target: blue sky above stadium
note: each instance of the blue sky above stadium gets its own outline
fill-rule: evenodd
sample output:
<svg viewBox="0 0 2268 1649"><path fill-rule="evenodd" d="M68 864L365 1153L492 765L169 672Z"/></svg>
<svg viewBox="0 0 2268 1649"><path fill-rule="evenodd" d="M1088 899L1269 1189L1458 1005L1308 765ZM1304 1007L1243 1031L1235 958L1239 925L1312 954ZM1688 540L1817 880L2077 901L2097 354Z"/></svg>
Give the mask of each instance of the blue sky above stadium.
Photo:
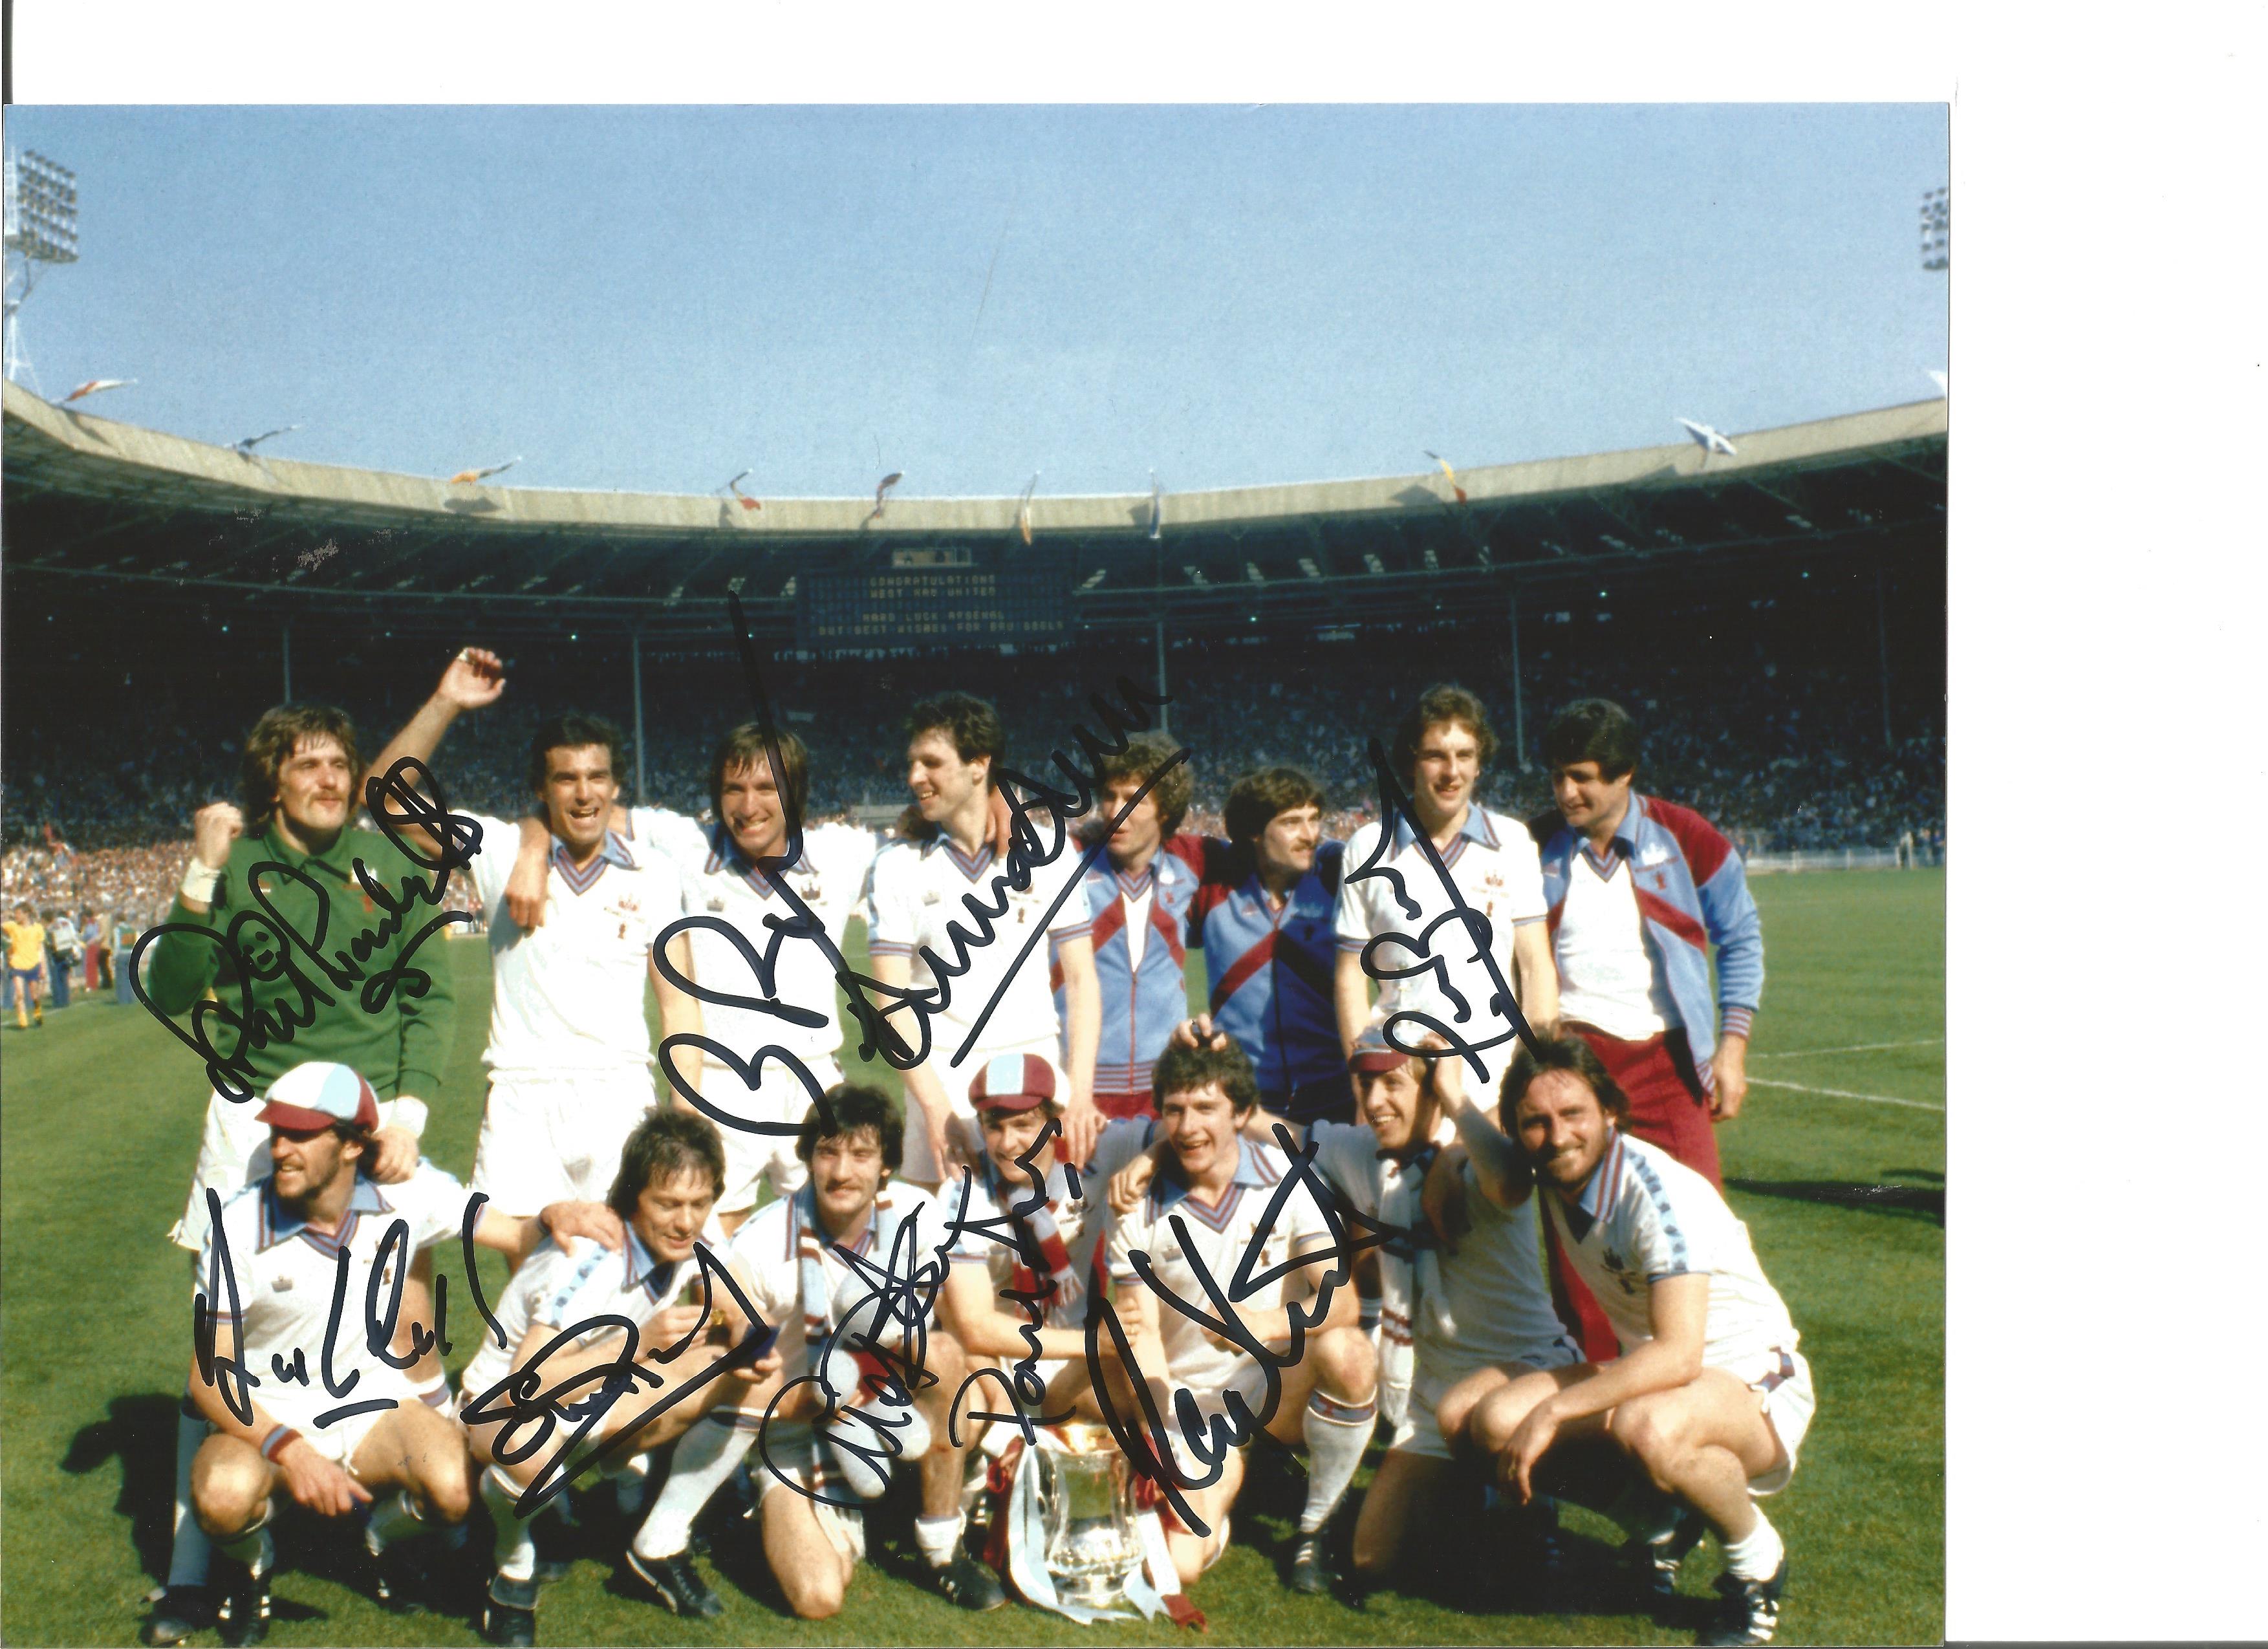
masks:
<svg viewBox="0 0 2268 1649"><path fill-rule="evenodd" d="M1678 415L1734 432L1929 397L1947 361L1947 276L1919 267L1918 198L1948 180L1947 123L1940 105L1504 107L16 108L9 136L79 173L81 262L48 274L25 309L24 347L49 398L89 377L137 378L86 410L223 444L296 422L271 454L438 475L522 455L511 483L703 493L744 468L755 496L868 493L883 470L903 470L902 496L1056 493L1172 490L1423 471L1428 447L1464 467L1679 440Z"/></svg>

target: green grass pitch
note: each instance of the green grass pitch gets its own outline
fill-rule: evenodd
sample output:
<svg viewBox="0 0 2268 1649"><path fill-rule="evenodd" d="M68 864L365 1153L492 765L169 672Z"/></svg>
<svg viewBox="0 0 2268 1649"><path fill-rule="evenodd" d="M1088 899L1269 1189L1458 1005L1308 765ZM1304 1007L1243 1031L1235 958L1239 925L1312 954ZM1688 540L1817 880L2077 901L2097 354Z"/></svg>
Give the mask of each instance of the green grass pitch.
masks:
<svg viewBox="0 0 2268 1649"><path fill-rule="evenodd" d="M1942 1638L1944 1591L1944 879L1939 872L1758 878L1770 972L1746 1115L1719 1135L1732 1199L1794 1316L1815 1373L1821 1406L1792 1487L1769 1505L1793 1552L1782 1642L1931 1642ZM52 1014L43 1032L4 1031L0 1124L0 1637L13 1644L129 1644L166 1558L176 1402L190 1352L188 1261L166 1241L196 1154L205 1090L194 1058L140 1010L98 1001ZM1216 1641L1255 1643L1641 1643L1690 1641L1691 1622L1661 1625L1623 1600L1608 1564L1612 1525L1571 1512L1571 1583L1551 1609L1475 1599L1503 1532L1479 1517L1460 1518L1432 1570L1358 1611L1278 1586L1300 1491L1293 1471L1261 1445L1228 1556L1193 1592ZM722 1542L710 1564L728 1610L715 1624L686 1624L628 1594L617 1575L623 1536L602 1515L587 1520L593 1552L545 1596L538 1630L547 1644L1166 1642L1165 1624L1086 1628L1023 1608L968 1617L919 1587L903 1507L871 1515L873 1552L836 1621L807 1625L785 1616L751 1543ZM464 1621L382 1613L328 1535L287 1535L271 1641L279 1645L477 1642ZM463 1007L447 1093L434 1110L428 1154L460 1175L471 1169L488 988L482 947L462 941L448 947ZM1683 1586L1698 1609L1718 1563L1712 1545L1690 1564ZM469 1356L476 1325L458 1285L453 1367Z"/></svg>

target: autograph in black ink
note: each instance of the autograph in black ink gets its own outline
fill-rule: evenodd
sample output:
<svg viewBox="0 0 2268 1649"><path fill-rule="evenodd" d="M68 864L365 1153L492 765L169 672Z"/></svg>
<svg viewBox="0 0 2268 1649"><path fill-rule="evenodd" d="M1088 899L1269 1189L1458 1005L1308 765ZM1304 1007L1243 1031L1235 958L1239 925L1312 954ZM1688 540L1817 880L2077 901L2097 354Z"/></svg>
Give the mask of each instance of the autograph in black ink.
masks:
<svg viewBox="0 0 2268 1649"><path fill-rule="evenodd" d="M1093 1386L1105 1422L1134 1469L1153 1481L1186 1527L1201 1537L1211 1531L1197 1516L1183 1491L1206 1488L1219 1479L1228 1454L1251 1440L1273 1416L1281 1401L1281 1372L1301 1362L1307 1334L1327 1319L1334 1293L1351 1279L1353 1261L1365 1250L1406 1240L1410 1233L1342 1205L1329 1184L1312 1167L1314 1145L1300 1146L1280 1122L1274 1131L1289 1165L1224 1292L1194 1252L1182 1216L1168 1217L1177 1240L1205 1297L1204 1304L1184 1300L1160 1280L1146 1252L1129 1255L1138 1277L1157 1299L1258 1362L1264 1374L1263 1400L1256 1414L1236 1391L1224 1394L1224 1412L1205 1419L1187 1388L1175 1390L1173 1410L1189 1453L1208 1469L1187 1476L1174 1462L1169 1433L1114 1307L1099 1289L1090 1301L1086 1321L1086 1353ZM1234 1308L1293 1271L1328 1263L1310 1306L1293 1302L1287 1313L1290 1336L1286 1349L1277 1352L1253 1334ZM1314 1199L1331 1240L1256 1275L1253 1274L1288 1197L1302 1188ZM1140 1410L1138 1417L1121 1415L1106 1373L1103 1336L1108 1335Z"/></svg>
<svg viewBox="0 0 2268 1649"><path fill-rule="evenodd" d="M946 1009L954 980L969 971L971 952L995 941L994 923L1007 913L1007 892L1028 890L1032 872L1057 859L1069 839L1066 826L1094 810L1102 761L1128 748L1128 735L1152 726L1148 710L1172 703L1122 677L1116 684L1123 705L1094 693L1089 700L1107 732L1100 739L1083 725L1073 726L1073 739L1091 763L1084 772L1060 749L1051 758L1072 788L1058 791L1004 767L996 771L1013 820L1005 871L990 880L988 903L971 893L962 898L974 926L950 925L955 956L949 961L925 946L921 953L936 982L932 986L894 987L850 968L818 917L785 880L804 853L801 810L789 805L781 852L759 858L756 867L789 909L789 915L767 914L762 924L774 939L761 956L742 939L735 944L768 996L761 999L722 993L681 977L661 953L669 937L694 927L729 930L711 917L687 917L665 929L655 939L655 963L671 981L702 1000L776 1014L792 1023L810 1024L809 1013L777 1000L774 983L778 946L787 940L805 940L821 947L861 1028L860 1057L879 1054L897 1070L913 1070L931 1054L931 1020ZM718 1123L756 1133L791 1134L792 1125L743 1121L704 1102L675 1071L672 1048L695 1047L728 1064L752 1090L768 1062L784 1063L815 1096L818 1085L790 1050L771 1045L744 1059L704 1036L680 1034L663 1040L662 1064L674 1089ZM773 715L743 607L736 595L730 600L736 641L769 763L775 776L784 774ZM1046 923L1081 884L1069 878L975 1021L955 1059L973 1046L1005 990L1046 931ZM1081 873L1107 850L1108 836L1173 767L1189 759L1185 749L1153 770L1082 857ZM919 1037L910 1042L892 1021L901 1012L912 1015ZM1045 814L1050 835L1043 843L1035 815Z"/></svg>
<svg viewBox="0 0 2268 1649"><path fill-rule="evenodd" d="M300 869L270 859L250 866L242 894L251 902L219 931L202 923L161 923L141 935L127 962L134 994L166 1030L200 1056L215 1093L236 1102L253 1100L251 1056L262 1048L288 1044L316 1019L318 1007L334 1007L350 990L364 1013L381 1012L397 992L420 998L431 989L431 975L410 964L416 951L440 928L474 919L468 911L442 911L406 939L390 967L373 972L365 965L401 933L417 905L440 907L453 872L468 867L481 843L477 821L449 812L435 775L416 759L406 757L365 784L365 803L380 832L426 875L411 875L389 890L360 858L353 862L354 877L381 919L333 946L329 898L323 887ZM144 981L144 961L151 946L172 932L194 936L217 946L233 974L235 1003L201 999L186 1010L186 1027L155 1005ZM288 883L313 894L316 909L312 932L303 932L275 908L272 893ZM400 833L403 823L431 832L438 849L431 854ZM255 1001L254 986L269 981L285 985L263 1005ZM232 1040L215 1041L215 1028L234 1033ZM417 784L431 786L432 801L420 793ZM381 805L389 800L400 805L398 815Z"/></svg>
<svg viewBox="0 0 2268 1649"><path fill-rule="evenodd" d="M843 1313L820 1346L806 1348L814 1366L776 1392L764 1415L755 1451L775 1478L814 1501L853 1510L865 1504L860 1498L837 1498L802 1481L794 1461L784 1466L771 1457L772 1423L792 1395L806 1387L815 1388L822 1405L822 1414L809 1423L813 1437L858 1459L882 1476L906 1450L898 1432L909 1424L916 1395L940 1382L925 1366L929 1329L948 1263L945 1248L937 1248L927 1264L911 1265L917 1224L910 1219L900 1225L882 1264L836 1243L832 1248L872 1290ZM850 1354L860 1372L850 1390L837 1391L826 1374L829 1356L837 1349ZM887 1344L878 1335L903 1339L902 1351Z"/></svg>
<svg viewBox="0 0 2268 1649"><path fill-rule="evenodd" d="M1014 1159L1030 1183L1004 1214L990 1219L970 1219L968 1210L975 1188L975 1174L964 1175L960 1182L959 1204L939 1250L943 1253L956 1246L962 1233L971 1233L1007 1248L1037 1282L1029 1289L1005 1288L997 1294L1026 1316L1020 1330L1027 1351L1007 1372L990 1366L974 1369L964 1380L948 1411L948 1441L960 1447L958 1420L964 1394L989 1378L1005 1388L1012 1406L1007 1413L978 1411L971 1405L965 1417L972 1423L998 1422L1018 1426L1028 1446L1036 1442L1036 1426L1059 1424L1073 1418L1075 1410L1027 1415L1024 1405L1038 1410L1046 1398L1046 1383L1037 1370L1041 1354L1039 1331L1057 1293L1049 1263L1026 1221L1048 1203L1046 1171L1037 1160L1061 1133L1060 1119L1048 1119L1027 1150ZM1082 1200L1078 1169L1066 1166L1067 1194L1071 1200Z"/></svg>
<svg viewBox="0 0 2268 1649"><path fill-rule="evenodd" d="M1467 1025L1474 1019L1471 1003L1449 982L1448 958L1435 955L1431 947L1435 933L1445 927L1460 928L1474 945L1469 960L1484 967L1491 990L1483 1011L1506 1029L1482 1040L1469 1042L1432 1016L1414 1009L1396 1010L1385 1021L1384 1034L1396 1050L1414 1055L1440 1056L1445 1049L1405 1043L1395 1034L1398 1026L1413 1022L1440 1038L1447 1054L1464 1057L1484 1085L1492 1078L1479 1052L1518 1039L1539 1053L1540 1045L1493 951L1493 931L1487 916L1468 905L1401 785L1379 742L1373 738L1367 747L1379 787L1380 826L1376 844L1364 864L1345 874L1349 885L1374 878L1383 880L1405 918L1416 923L1423 909L1409 894L1400 872L1386 863L1404 824L1450 902L1451 909L1432 920L1415 939L1396 931L1376 934L1364 946L1359 960L1364 971L1381 983L1430 975L1437 990L1453 1005L1456 1024ZM1406 966L1392 967L1379 961L1379 953L1387 946L1401 946L1418 959Z"/></svg>

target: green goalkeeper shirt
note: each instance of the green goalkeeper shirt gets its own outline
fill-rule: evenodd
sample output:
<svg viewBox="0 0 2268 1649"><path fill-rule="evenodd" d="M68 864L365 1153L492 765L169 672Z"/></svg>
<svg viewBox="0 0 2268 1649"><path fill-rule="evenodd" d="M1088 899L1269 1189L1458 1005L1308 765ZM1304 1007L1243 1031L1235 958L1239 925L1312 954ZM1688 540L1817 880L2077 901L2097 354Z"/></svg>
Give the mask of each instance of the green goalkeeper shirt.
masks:
<svg viewBox="0 0 2268 1649"><path fill-rule="evenodd" d="M432 1100L454 1026L454 1002L440 945L438 872L421 868L383 835L350 828L321 855L303 854L285 843L271 824L266 834L233 842L209 913L195 914L177 897L144 975L148 999L180 1036L205 1058L216 1087L260 1093L284 1071L314 1059L348 1064L387 1099L405 1093ZM357 873L358 864L378 887L375 899Z"/></svg>

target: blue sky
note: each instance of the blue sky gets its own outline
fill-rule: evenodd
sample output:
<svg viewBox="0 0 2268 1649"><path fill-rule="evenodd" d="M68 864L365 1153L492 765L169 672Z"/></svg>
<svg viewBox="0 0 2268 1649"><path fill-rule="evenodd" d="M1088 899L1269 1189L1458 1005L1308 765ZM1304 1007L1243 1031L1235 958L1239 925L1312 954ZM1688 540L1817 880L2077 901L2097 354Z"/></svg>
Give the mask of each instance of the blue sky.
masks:
<svg viewBox="0 0 2268 1649"><path fill-rule="evenodd" d="M438 475L524 454L512 483L701 493L746 467L755 493L855 495L899 468L905 495L1053 493L1171 490L1418 471L1430 446L1463 467L1675 440L1678 414L1737 431L1928 397L1947 357L1947 279L1918 266L1917 202L1948 174L1941 105L721 108L15 108L8 135L80 174L82 261L47 275L25 311L26 353L49 397L96 375L140 379L87 409L221 443L295 422L273 454Z"/></svg>

